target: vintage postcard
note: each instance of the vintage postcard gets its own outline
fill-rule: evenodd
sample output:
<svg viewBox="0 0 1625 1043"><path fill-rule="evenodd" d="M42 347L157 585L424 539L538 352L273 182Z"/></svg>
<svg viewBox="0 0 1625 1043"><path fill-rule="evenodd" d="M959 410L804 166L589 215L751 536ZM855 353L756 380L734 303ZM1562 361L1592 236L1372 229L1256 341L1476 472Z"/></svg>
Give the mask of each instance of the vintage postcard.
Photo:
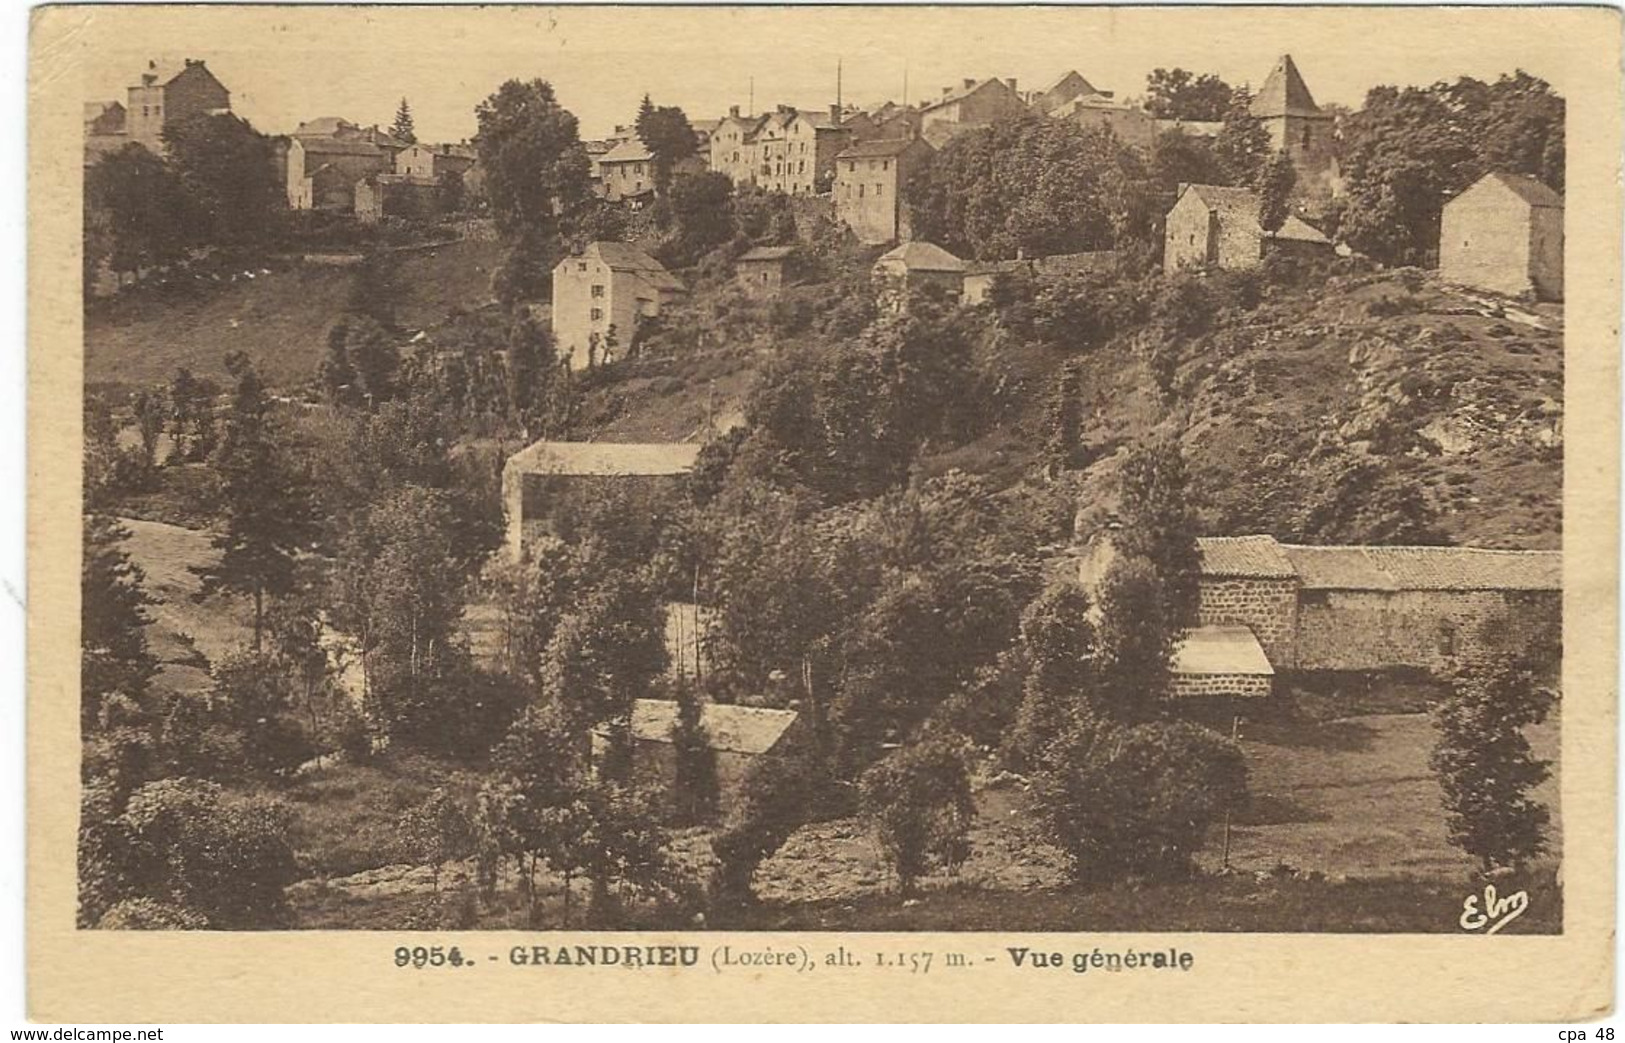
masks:
<svg viewBox="0 0 1625 1043"><path fill-rule="evenodd" d="M501 7L57 5L37 10L30 47L30 324L29 985L32 1017L60 1021L1586 1021L1613 1010L1622 105L1619 12L1588 7Z"/></svg>

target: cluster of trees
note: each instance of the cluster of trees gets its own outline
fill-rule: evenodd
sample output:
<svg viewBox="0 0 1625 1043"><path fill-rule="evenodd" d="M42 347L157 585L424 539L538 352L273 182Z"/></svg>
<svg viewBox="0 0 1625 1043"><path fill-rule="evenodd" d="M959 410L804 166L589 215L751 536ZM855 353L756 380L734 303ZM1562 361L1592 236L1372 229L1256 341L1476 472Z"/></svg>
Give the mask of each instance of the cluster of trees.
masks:
<svg viewBox="0 0 1625 1043"><path fill-rule="evenodd" d="M97 268L104 263L117 275L130 275L183 262L199 249L253 250L263 245L273 233L285 200L275 176L271 140L240 118L230 114L200 115L164 126L165 155L160 157L136 142L101 157L86 173L84 262L87 288L94 285Z"/></svg>

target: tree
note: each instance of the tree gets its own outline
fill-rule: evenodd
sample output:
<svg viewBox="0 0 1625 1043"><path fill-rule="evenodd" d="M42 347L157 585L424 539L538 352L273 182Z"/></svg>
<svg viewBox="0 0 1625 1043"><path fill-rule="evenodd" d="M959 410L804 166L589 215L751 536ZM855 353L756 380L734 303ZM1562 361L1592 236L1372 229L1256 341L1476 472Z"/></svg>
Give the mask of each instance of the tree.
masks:
<svg viewBox="0 0 1625 1043"><path fill-rule="evenodd" d="M719 911L725 912L730 907L754 903L751 881L760 863L770 856L808 819L829 780L827 774L821 774L806 757L764 757L751 762L741 781L739 802L735 805L723 830L712 836L711 847L719 862L711 889Z"/></svg>
<svg viewBox="0 0 1625 1043"><path fill-rule="evenodd" d="M289 775L315 754L314 736L306 731L297 713L293 680L271 656L255 653L230 655L214 666L210 705L211 713L240 738L241 761L229 767L270 776Z"/></svg>
<svg viewBox="0 0 1625 1043"><path fill-rule="evenodd" d="M329 330L327 338L327 354L319 369L318 379L330 402L340 405L352 405L359 401L360 393L357 374L351 360L348 346L349 326L341 321Z"/></svg>
<svg viewBox="0 0 1625 1043"><path fill-rule="evenodd" d="M179 367L169 387L171 457L180 462L204 459L213 453L217 440L213 401L219 391L210 380L194 376L187 367Z"/></svg>
<svg viewBox="0 0 1625 1043"><path fill-rule="evenodd" d="M225 363L237 381L221 445L213 466L219 484L224 516L222 529L211 538L211 545L222 554L217 564L190 569L202 578L199 599L222 590L252 596L254 607L253 651L261 651L266 598L283 596L293 588L294 554L308 538L311 522L303 491L277 442L277 435L271 423L269 399L262 381L246 355L234 352Z"/></svg>
<svg viewBox="0 0 1625 1043"><path fill-rule="evenodd" d="M193 203L181 178L168 164L139 144L132 143L102 157L86 172L85 213L87 252L94 252L95 233L103 226L109 231L107 261L113 272L139 274L141 270L173 264L186 258L189 245L187 233Z"/></svg>
<svg viewBox="0 0 1625 1043"><path fill-rule="evenodd" d="M1057 738L1033 784L1035 806L1043 832L1068 856L1074 881L1101 886L1131 875L1160 881L1187 875L1210 825L1225 810L1243 807L1247 800L1247 769L1239 746L1205 727L1184 722L1123 727L1087 717L1074 723Z"/></svg>
<svg viewBox="0 0 1625 1043"><path fill-rule="evenodd" d="M1082 379L1079 367L1071 361L1062 367L1051 396L1047 411L1047 436L1045 444L1045 459L1047 468L1052 477L1078 466L1077 456L1082 444L1083 407L1082 402Z"/></svg>
<svg viewBox="0 0 1625 1043"><path fill-rule="evenodd" d="M682 179L672 184L667 195L673 226L672 236L660 251L663 261L678 267L687 267L696 263L709 251L729 241L735 230L732 212L733 182L725 173L708 172Z"/></svg>
<svg viewBox="0 0 1625 1043"><path fill-rule="evenodd" d="M142 448L142 461L149 470L157 467L159 446L167 419L168 409L166 399L161 388L142 390L136 393L133 402Z"/></svg>
<svg viewBox="0 0 1625 1043"><path fill-rule="evenodd" d="M445 863L475 855L478 839L474 808L442 787L437 787L428 797L402 815L399 826L403 852L410 860L426 862L431 868L434 891L438 894L441 874Z"/></svg>
<svg viewBox="0 0 1625 1043"><path fill-rule="evenodd" d="M1197 519L1190 500L1190 484L1182 450L1175 439L1165 438L1131 451L1118 476L1120 528L1114 533L1113 544L1121 554L1143 558L1154 569L1161 588L1160 618L1177 631L1195 624L1201 562L1197 539Z"/></svg>
<svg viewBox="0 0 1625 1043"><path fill-rule="evenodd" d="M1257 182L1261 171L1270 154L1271 144L1268 130L1251 111L1252 95L1244 88L1236 88L1223 117L1223 126L1214 141L1213 153L1228 183L1237 186L1252 186Z"/></svg>
<svg viewBox="0 0 1625 1043"><path fill-rule="evenodd" d="M147 644L144 630L150 619L145 608L154 601L143 589L144 572L131 561L123 546L130 532L115 519L105 514L87 513L83 516L83 551L81 581L81 726L88 732L100 717L103 701L113 694L139 700L159 667Z"/></svg>
<svg viewBox="0 0 1625 1043"><path fill-rule="evenodd" d="M1099 595L1102 616L1096 630L1095 689L1092 700L1097 713L1105 719L1131 723L1155 717L1170 689L1172 654L1185 629L1171 621L1167 615L1169 600L1160 570L1145 557L1121 553L1113 561L1102 580Z"/></svg>
<svg viewBox="0 0 1625 1043"><path fill-rule="evenodd" d="M906 745L869 768L860 779L860 807L897 877L902 896L915 894L917 879L936 864L956 868L970 855L968 834L975 817L975 803L971 790L964 750L942 739Z"/></svg>
<svg viewBox="0 0 1625 1043"><path fill-rule="evenodd" d="M169 163L180 177L194 203L188 238L195 243L245 248L263 243L273 229L273 218L285 205L285 195L277 179L270 139L233 114L202 114L164 124L163 138Z"/></svg>
<svg viewBox="0 0 1625 1043"><path fill-rule="evenodd" d="M509 80L477 106L478 132L475 141L485 178L486 193L498 227L509 236L528 232L550 235L557 231L559 214L569 212L588 197L589 163L580 142L577 119L557 103L552 85L540 79L527 82Z"/></svg>
<svg viewBox="0 0 1625 1043"><path fill-rule="evenodd" d="M1215 74L1195 74L1182 68L1166 69L1158 67L1148 75L1145 110L1155 118L1203 122L1219 121L1224 118L1233 94L1232 88Z"/></svg>
<svg viewBox="0 0 1625 1043"><path fill-rule="evenodd" d="M654 184L657 194L664 196L670 188L674 171L680 162L695 155L697 151L697 139L688 119L682 109L674 106L655 107L646 93L635 122L637 136L651 152Z"/></svg>
<svg viewBox="0 0 1625 1043"><path fill-rule="evenodd" d="M409 144L415 144L417 140L415 133L413 116L407 99L403 96L400 100L391 129L392 136Z"/></svg>
<svg viewBox="0 0 1625 1043"><path fill-rule="evenodd" d="M1267 233L1273 233L1279 230L1290 213L1290 201L1296 182L1296 170L1289 155L1284 151L1277 151L1263 166L1259 174L1257 189L1259 197L1259 225Z"/></svg>
<svg viewBox="0 0 1625 1043"><path fill-rule="evenodd" d="M671 735L674 754L674 792L676 796L678 820L682 822L700 822L708 819L716 807L719 795L716 752L703 723L703 703L694 686L684 677L676 683L675 697L677 712Z"/></svg>
<svg viewBox="0 0 1625 1043"><path fill-rule="evenodd" d="M1209 139L1190 134L1176 127L1160 132L1153 142L1150 160L1150 172L1162 187L1170 206L1180 184L1210 184L1222 181L1224 176L1214 155L1212 145Z"/></svg>
<svg viewBox="0 0 1625 1043"><path fill-rule="evenodd" d="M1449 696L1433 705L1432 715L1439 734L1429 762L1444 789L1447 826L1451 842L1477 860L1485 873L1499 867L1519 868L1547 850L1546 832L1550 817L1548 809L1531 799L1533 789L1550 777L1550 762L1535 758L1522 729L1544 721L1556 701L1556 694L1543 683L1530 662L1509 654L1489 652L1469 655L1456 671Z"/></svg>
<svg viewBox="0 0 1625 1043"><path fill-rule="evenodd" d="M506 354L507 393L509 414L518 421L525 439L546 437L557 429L561 418L555 415L552 406L556 403L555 384L561 381L560 363L551 332L526 313L512 323L509 329Z"/></svg>
<svg viewBox="0 0 1625 1043"><path fill-rule="evenodd" d="M1052 582L1022 611L1019 649L1025 662L1021 704L1003 745L1003 760L1016 770L1032 771L1041 765L1051 742L1091 707L1095 692L1095 634L1089 597L1080 585L1068 579Z"/></svg>

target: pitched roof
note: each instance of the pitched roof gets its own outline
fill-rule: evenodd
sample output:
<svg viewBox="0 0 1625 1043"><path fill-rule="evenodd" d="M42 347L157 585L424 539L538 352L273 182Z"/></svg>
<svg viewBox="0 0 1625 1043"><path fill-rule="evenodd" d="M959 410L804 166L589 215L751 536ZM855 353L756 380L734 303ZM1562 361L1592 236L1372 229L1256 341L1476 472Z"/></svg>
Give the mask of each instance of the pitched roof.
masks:
<svg viewBox="0 0 1625 1043"><path fill-rule="evenodd" d="M1176 675L1253 675L1272 676L1274 672L1265 653L1251 630L1244 626L1204 626L1187 631L1172 655L1171 670Z"/></svg>
<svg viewBox="0 0 1625 1043"><path fill-rule="evenodd" d="M963 272L966 268L965 263L944 249L932 243L917 240L904 243L888 252L878 259L877 265L893 262L901 263L905 269L915 271L930 271Z"/></svg>
<svg viewBox="0 0 1625 1043"><path fill-rule="evenodd" d="M636 138L632 138L619 143L600 159L600 163L635 162L649 162L652 158L652 154L642 141Z"/></svg>
<svg viewBox="0 0 1625 1043"><path fill-rule="evenodd" d="M1279 229L1272 236L1278 240L1303 242L1330 245L1332 241L1323 233L1297 216L1289 214Z"/></svg>
<svg viewBox="0 0 1625 1043"><path fill-rule="evenodd" d="M900 155L917 142L931 147L919 139L901 138L879 138L856 143L843 150L837 155L836 159L882 158Z"/></svg>
<svg viewBox="0 0 1625 1043"><path fill-rule="evenodd" d="M1297 578L1303 590L1419 591L1448 590L1556 591L1561 589L1561 553L1552 551L1509 551L1466 547L1326 546L1283 544L1266 535L1234 537L1205 537L1197 540L1203 558L1202 575L1217 578Z"/></svg>
<svg viewBox="0 0 1625 1043"><path fill-rule="evenodd" d="M1108 95L1098 93L1069 99L1052 110L1051 115L1061 118L1069 117L1082 110L1106 110L1124 112L1137 112L1142 111L1127 103L1117 100Z"/></svg>
<svg viewBox="0 0 1625 1043"><path fill-rule="evenodd" d="M1538 207L1563 208L1564 204L1563 197L1540 181L1528 176L1504 172L1491 172L1480 179L1480 182L1493 179L1511 190L1531 206Z"/></svg>
<svg viewBox="0 0 1625 1043"><path fill-rule="evenodd" d="M996 77L991 77L978 81L969 81L962 83L960 87L952 89L940 97L930 100L921 106L920 112L928 112L949 104L959 101L979 91L990 84L995 84L1008 89L1008 84Z"/></svg>
<svg viewBox="0 0 1625 1043"><path fill-rule="evenodd" d="M739 257L739 261L765 261L782 260L794 252L794 248L786 246L757 246Z"/></svg>
<svg viewBox="0 0 1625 1043"><path fill-rule="evenodd" d="M113 101L84 102L83 111L83 119L87 122L94 120L115 109L123 110L124 106L119 102Z"/></svg>
<svg viewBox="0 0 1625 1043"><path fill-rule="evenodd" d="M1246 578L1292 578L1296 574L1290 561L1282 552L1280 544L1269 534L1231 537L1201 537L1197 541L1202 560L1201 572L1204 576Z"/></svg>
<svg viewBox="0 0 1625 1043"><path fill-rule="evenodd" d="M1290 55L1283 54L1269 74L1263 86L1251 101L1250 112L1256 117L1303 116L1324 116L1314 100Z"/></svg>
<svg viewBox="0 0 1625 1043"><path fill-rule="evenodd" d="M326 116L307 121L301 122L293 133L294 137L313 136L332 136L346 130L351 131L360 130L359 126L350 121L334 116Z"/></svg>
<svg viewBox="0 0 1625 1043"><path fill-rule="evenodd" d="M1244 217L1256 222L1260 203L1257 194L1250 189L1202 184L1189 184L1185 191L1192 193L1211 210L1215 210L1226 217Z"/></svg>
<svg viewBox="0 0 1625 1043"><path fill-rule="evenodd" d="M668 270L649 254L633 244L618 241L600 240L589 243L583 252L594 251L604 264L614 270L665 274L669 274Z"/></svg>
<svg viewBox="0 0 1625 1043"><path fill-rule="evenodd" d="M799 716L795 711L706 702L701 705L700 722L710 748L717 751L750 754L769 753ZM636 699L633 705L631 724L633 738L638 741L669 742L677 717L677 703L673 700Z"/></svg>
<svg viewBox="0 0 1625 1043"><path fill-rule="evenodd" d="M297 136L298 141L307 153L329 155L358 155L383 157L383 151L373 143L364 139L341 137L311 136Z"/></svg>
<svg viewBox="0 0 1625 1043"><path fill-rule="evenodd" d="M701 447L698 443L612 443L539 441L510 457L504 469L526 474L549 474L586 477L673 476L686 473L692 469Z"/></svg>

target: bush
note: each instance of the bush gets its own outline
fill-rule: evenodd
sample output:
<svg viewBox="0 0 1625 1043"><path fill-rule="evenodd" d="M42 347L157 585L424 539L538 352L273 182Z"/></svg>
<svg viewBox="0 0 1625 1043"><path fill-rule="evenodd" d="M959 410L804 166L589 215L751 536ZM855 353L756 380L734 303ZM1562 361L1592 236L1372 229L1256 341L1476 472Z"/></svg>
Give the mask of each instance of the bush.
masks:
<svg viewBox="0 0 1625 1043"><path fill-rule="evenodd" d="M969 856L968 833L975 811L966 764L966 751L959 745L938 739L902 748L868 769L860 779L861 813L871 826L898 880L901 894L913 894L917 878L938 864L954 870Z"/></svg>
<svg viewBox="0 0 1625 1043"><path fill-rule="evenodd" d="M746 904L755 901L750 882L759 864L774 853L805 820L816 800L818 774L806 759L765 757L757 760L745 771L740 788L742 798L729 818L727 826L712 839L712 849L719 863L713 883L713 901L719 905Z"/></svg>
<svg viewBox="0 0 1625 1043"><path fill-rule="evenodd" d="M1041 822L1050 839L1068 855L1075 880L1102 884L1132 875L1152 879L1171 879L1190 873L1209 826L1224 810L1244 807L1247 799L1246 770L1239 746L1208 729L1189 723L1152 723L1123 728L1097 721L1081 721L1056 740L1046 759L1047 767L1034 778L1034 791Z"/></svg>

